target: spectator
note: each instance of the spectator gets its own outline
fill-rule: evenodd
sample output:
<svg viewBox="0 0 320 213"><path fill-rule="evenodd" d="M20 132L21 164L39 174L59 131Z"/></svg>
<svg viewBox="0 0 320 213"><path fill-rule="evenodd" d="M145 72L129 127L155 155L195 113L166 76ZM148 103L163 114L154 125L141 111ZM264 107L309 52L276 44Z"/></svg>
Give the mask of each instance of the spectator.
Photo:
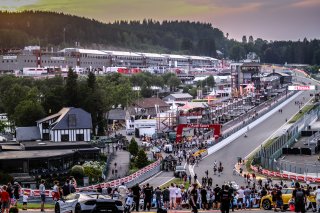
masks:
<svg viewBox="0 0 320 213"><path fill-rule="evenodd" d="M53 189L52 193L52 197L54 201L56 201L60 199L59 184L59 183L60 182L56 181L55 180Z"/></svg>
<svg viewBox="0 0 320 213"><path fill-rule="evenodd" d="M305 211L305 206L306 200L305 191L302 189L301 188L299 182L295 183L295 189L292 194L292 198L294 199L295 203L295 212L299 212L303 213L307 211Z"/></svg>
<svg viewBox="0 0 320 213"><path fill-rule="evenodd" d="M163 198L164 206L165 209L169 208L170 204L169 205L170 199L170 191L168 186L167 188L165 188L162 194L163 194Z"/></svg>
<svg viewBox="0 0 320 213"><path fill-rule="evenodd" d="M181 206L182 195L181 186L179 187L178 185L176 188L176 209L180 209L180 210L182 209Z"/></svg>
<svg viewBox="0 0 320 213"><path fill-rule="evenodd" d="M162 208L161 198L162 194L161 190L158 186L155 191L156 200L156 204L158 211L161 207Z"/></svg>
<svg viewBox="0 0 320 213"><path fill-rule="evenodd" d="M171 186L169 187L170 195L170 209L175 209L176 207L176 187L174 183L171 183Z"/></svg>
<svg viewBox="0 0 320 213"><path fill-rule="evenodd" d="M13 189L13 194L15 201L14 205L17 206L17 205L19 198L21 187L18 182L14 182Z"/></svg>
<svg viewBox="0 0 320 213"><path fill-rule="evenodd" d="M222 189L220 193L221 206L220 210L221 208L221 213L229 213L230 206L231 196L229 189L229 186L227 185L225 185Z"/></svg>
<svg viewBox="0 0 320 213"><path fill-rule="evenodd" d="M189 202L191 207L192 207L194 213L198 213L198 209L196 203L198 198L197 185L198 184L193 184L193 186L190 191L190 198Z"/></svg>
<svg viewBox="0 0 320 213"><path fill-rule="evenodd" d="M150 211L152 198L152 191L153 191L151 187L150 188L149 183L147 183L146 186L143 191L144 195L144 211L145 211L147 207L149 212Z"/></svg>
<svg viewBox="0 0 320 213"><path fill-rule="evenodd" d="M139 211L139 205L140 197L141 187L140 189L139 184L136 184L133 188L132 186L133 198L133 199L135 203L135 208L137 209L135 209L138 213Z"/></svg>
<svg viewBox="0 0 320 213"><path fill-rule="evenodd" d="M2 189L1 196L0 196L2 204L1 209L2 211L0 212L5 213L3 212L9 213L10 203L10 196L8 192L7 191L7 186L5 185L3 185Z"/></svg>
<svg viewBox="0 0 320 213"><path fill-rule="evenodd" d="M21 209L26 210L27 210L28 196L29 195L25 192L24 191L23 198L23 208Z"/></svg>
<svg viewBox="0 0 320 213"><path fill-rule="evenodd" d="M40 195L41 199L41 212L44 212L44 207L46 196L45 191L45 187L44 183L45 185L45 180L41 180L41 184L39 186Z"/></svg>

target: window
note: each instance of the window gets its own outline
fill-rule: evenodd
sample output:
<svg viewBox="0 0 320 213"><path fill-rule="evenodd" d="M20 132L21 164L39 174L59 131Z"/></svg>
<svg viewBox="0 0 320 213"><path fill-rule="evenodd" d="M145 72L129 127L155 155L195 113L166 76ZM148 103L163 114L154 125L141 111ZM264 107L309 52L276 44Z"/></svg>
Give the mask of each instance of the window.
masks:
<svg viewBox="0 0 320 213"><path fill-rule="evenodd" d="M42 126L43 129L49 129L49 123L43 123Z"/></svg>
<svg viewBox="0 0 320 213"><path fill-rule="evenodd" d="M44 141L45 140L50 140L49 133L43 133L42 137Z"/></svg>
<svg viewBox="0 0 320 213"><path fill-rule="evenodd" d="M84 141L84 134L76 134L76 141Z"/></svg>
<svg viewBox="0 0 320 213"><path fill-rule="evenodd" d="M61 136L61 140L62 142L66 142L69 141L69 135L65 134L62 134Z"/></svg>

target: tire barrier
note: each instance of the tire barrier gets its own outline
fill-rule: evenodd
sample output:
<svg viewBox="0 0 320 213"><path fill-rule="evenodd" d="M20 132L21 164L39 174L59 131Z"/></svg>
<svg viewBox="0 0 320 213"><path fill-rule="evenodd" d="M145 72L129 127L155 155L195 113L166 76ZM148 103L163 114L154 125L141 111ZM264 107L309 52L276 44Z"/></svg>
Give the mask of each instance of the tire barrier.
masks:
<svg viewBox="0 0 320 213"><path fill-rule="evenodd" d="M270 171L266 169L259 170L259 168L255 166L251 165L251 169L256 172L267 176L270 177L279 177L283 179L289 180L304 181L309 181L312 183L320 183L320 178L315 177L305 176L293 174L288 174L272 171Z"/></svg>

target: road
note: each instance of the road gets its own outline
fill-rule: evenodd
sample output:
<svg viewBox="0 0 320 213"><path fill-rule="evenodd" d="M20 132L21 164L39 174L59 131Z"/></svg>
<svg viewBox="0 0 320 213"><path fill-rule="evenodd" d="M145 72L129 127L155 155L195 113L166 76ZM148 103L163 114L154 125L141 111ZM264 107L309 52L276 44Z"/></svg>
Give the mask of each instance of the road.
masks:
<svg viewBox="0 0 320 213"><path fill-rule="evenodd" d="M213 176L213 184L217 184L221 185L228 181L236 181L239 185L243 185L243 178L239 176L234 176L232 170L237 161L237 157L241 157L243 158L249 154L257 147L270 137L271 135L285 124L286 119L290 120L289 119L299 111L299 107L293 103L296 101L302 101L305 103L310 99L311 99L310 94L314 92L311 92L308 91L301 94L289 103L283 107L283 113L276 112L263 122L249 130L247 139L242 136L236 139L232 142L226 146L211 155L206 157L200 162L198 167L194 167L194 173L197 174L199 181L205 175L204 172L208 169L210 177L213 173L213 164L214 160L222 162L224 169L223 175L222 173L220 177ZM311 80L305 79L303 81L311 82ZM306 99L303 101L303 96Z"/></svg>

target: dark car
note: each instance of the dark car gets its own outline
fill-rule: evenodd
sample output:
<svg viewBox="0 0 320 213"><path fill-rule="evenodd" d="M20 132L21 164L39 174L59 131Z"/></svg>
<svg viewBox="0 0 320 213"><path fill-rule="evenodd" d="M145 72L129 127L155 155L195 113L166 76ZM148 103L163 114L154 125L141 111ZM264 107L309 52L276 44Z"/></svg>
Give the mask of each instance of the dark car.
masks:
<svg viewBox="0 0 320 213"><path fill-rule="evenodd" d="M184 166L176 166L176 168L174 172L174 176L177 177L184 177L182 176L186 175L186 168L185 170Z"/></svg>

